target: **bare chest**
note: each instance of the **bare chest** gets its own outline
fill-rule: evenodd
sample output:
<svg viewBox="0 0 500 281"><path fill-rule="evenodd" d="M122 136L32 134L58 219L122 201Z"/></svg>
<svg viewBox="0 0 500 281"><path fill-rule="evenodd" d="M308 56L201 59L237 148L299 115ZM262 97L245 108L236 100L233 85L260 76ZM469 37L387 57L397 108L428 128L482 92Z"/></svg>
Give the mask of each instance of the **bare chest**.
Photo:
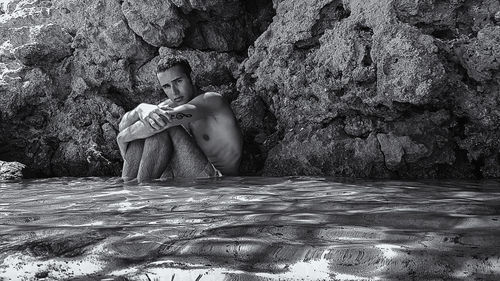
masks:
<svg viewBox="0 0 500 281"><path fill-rule="evenodd" d="M218 135L218 131L220 130L219 125L214 118L210 117L210 118L203 119L190 123L189 127L192 135L196 140L199 146L203 148L204 147L209 147L213 145Z"/></svg>

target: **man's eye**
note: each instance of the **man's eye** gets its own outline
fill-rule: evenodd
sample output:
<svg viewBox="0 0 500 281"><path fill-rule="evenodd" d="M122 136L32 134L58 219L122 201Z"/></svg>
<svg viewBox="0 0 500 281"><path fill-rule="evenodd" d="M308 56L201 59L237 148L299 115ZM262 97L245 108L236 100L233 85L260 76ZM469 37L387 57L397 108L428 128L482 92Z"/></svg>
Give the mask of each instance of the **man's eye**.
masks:
<svg viewBox="0 0 500 281"><path fill-rule="evenodd" d="M170 85L165 85L164 88L170 88Z"/></svg>

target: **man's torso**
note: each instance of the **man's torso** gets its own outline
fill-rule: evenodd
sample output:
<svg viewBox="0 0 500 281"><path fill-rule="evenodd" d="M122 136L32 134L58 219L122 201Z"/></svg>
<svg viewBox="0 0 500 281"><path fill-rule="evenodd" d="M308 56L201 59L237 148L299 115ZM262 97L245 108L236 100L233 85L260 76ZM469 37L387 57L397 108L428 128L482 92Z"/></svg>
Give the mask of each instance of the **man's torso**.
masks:
<svg viewBox="0 0 500 281"><path fill-rule="evenodd" d="M238 169L241 158L242 148L242 136L233 113L228 104L224 102L224 105L216 111L213 111L204 118L189 123L189 130L196 142L207 158L223 175L234 175L238 174Z"/></svg>

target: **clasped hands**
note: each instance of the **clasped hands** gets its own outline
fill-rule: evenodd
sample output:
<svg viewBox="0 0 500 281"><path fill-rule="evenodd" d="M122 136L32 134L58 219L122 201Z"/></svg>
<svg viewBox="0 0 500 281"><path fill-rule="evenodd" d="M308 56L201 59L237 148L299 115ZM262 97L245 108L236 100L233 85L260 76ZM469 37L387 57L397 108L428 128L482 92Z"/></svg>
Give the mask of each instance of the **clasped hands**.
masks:
<svg viewBox="0 0 500 281"><path fill-rule="evenodd" d="M139 118L145 125L155 130L160 130L165 128L166 125L172 121L172 117L169 112L173 110L173 108L167 105L162 105L162 106L146 104L141 104L140 109L138 112Z"/></svg>

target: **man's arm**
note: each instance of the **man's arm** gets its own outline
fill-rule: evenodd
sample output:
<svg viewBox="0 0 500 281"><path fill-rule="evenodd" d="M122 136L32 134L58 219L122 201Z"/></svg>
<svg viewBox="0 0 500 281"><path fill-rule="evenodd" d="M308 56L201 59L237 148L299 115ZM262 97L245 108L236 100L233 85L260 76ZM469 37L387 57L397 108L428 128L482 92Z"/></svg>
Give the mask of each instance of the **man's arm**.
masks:
<svg viewBox="0 0 500 281"><path fill-rule="evenodd" d="M119 124L119 130L120 132L134 123L139 120L139 118L136 110L134 109L130 111L125 113L122 117L122 118Z"/></svg>
<svg viewBox="0 0 500 281"><path fill-rule="evenodd" d="M136 108L124 114L119 124L119 130L120 132L133 124L138 121L143 121L147 117L153 112L157 111L161 107L167 107L171 104L171 100L167 100L157 105L143 103L139 104Z"/></svg>
<svg viewBox="0 0 500 281"><path fill-rule="evenodd" d="M124 158L128 143L129 142L136 139L146 138L155 134L158 132L150 126L143 123L143 122L139 120L131 125L120 131L117 137L117 141L122 157Z"/></svg>
<svg viewBox="0 0 500 281"><path fill-rule="evenodd" d="M188 103L174 108L168 106L162 107L166 110L161 109L154 111L159 114L165 124L157 130L150 126L139 120L122 130L117 136L117 140L122 156L124 156L128 142L138 139L146 138L163 131L171 127L181 125L186 125L191 122L204 118L205 118L213 112L218 110L223 104L222 97L216 93L206 93L196 97Z"/></svg>
<svg viewBox="0 0 500 281"><path fill-rule="evenodd" d="M220 110L224 103L221 95L217 93L209 92L198 96L193 99L188 103L172 108L167 107L161 109L165 109L162 114L168 121L168 122L163 130L170 127L181 125L187 125L191 122L201 119L205 118L210 115Z"/></svg>

